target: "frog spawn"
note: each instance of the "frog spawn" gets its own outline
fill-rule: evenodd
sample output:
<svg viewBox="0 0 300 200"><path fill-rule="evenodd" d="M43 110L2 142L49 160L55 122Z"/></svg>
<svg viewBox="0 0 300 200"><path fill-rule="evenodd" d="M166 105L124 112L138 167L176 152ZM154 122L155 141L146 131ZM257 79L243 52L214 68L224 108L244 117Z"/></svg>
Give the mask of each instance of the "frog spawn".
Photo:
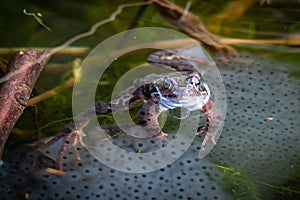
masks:
<svg viewBox="0 0 300 200"><path fill-rule="evenodd" d="M198 159L198 151L200 150L201 138L197 137L189 148L178 160L164 168L150 173L126 173L107 167L94 158L89 152L82 148L78 149L81 157L80 161L74 159L74 154L71 149L64 157L64 167L67 175L60 177L44 171L44 167L55 167L55 162L33 152L27 154L21 149L19 153L7 151L3 160L7 160L1 170L0 189L1 199L19 199L27 195L32 199L233 199L237 197L225 188L230 183L223 174L215 165L222 165L239 169L253 181L259 181L274 185L281 185L294 176L299 169L300 151L299 147L300 143L299 129L300 101L299 81L282 71L287 66L283 63L279 64L272 61L267 63L259 58L249 55L244 55L241 59L233 61L224 66L218 65L226 87L228 108L225 126L218 142L212 152L202 159ZM116 145L134 152L150 152L154 149L159 148L163 145L159 140L135 141L121 135L113 139ZM276 195L276 191L258 183L256 195L260 197ZM62 141L58 142L43 152L48 157L55 159L58 147ZM173 130L168 130L168 133L176 131L176 125ZM275 67L276 72L270 71ZM248 197L253 194L245 193Z"/></svg>

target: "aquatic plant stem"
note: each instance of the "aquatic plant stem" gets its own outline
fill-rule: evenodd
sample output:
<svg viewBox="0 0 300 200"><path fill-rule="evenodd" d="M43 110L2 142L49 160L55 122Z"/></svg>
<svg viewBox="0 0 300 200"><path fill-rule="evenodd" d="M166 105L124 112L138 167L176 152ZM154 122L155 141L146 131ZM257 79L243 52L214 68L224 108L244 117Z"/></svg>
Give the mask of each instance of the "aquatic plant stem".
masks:
<svg viewBox="0 0 300 200"><path fill-rule="evenodd" d="M62 84L53 88L52 89L45 92L40 95L37 96L30 99L28 103L28 106L31 106L45 100L55 96L60 92L65 89L72 87L74 85L75 79L74 77L71 77Z"/></svg>

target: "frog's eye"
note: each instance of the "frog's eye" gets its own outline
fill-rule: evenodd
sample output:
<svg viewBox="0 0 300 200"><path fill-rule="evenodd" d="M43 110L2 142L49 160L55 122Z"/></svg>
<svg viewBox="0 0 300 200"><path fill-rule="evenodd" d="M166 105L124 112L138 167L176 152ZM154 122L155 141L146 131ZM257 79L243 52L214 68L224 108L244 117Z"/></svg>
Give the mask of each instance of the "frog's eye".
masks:
<svg viewBox="0 0 300 200"><path fill-rule="evenodd" d="M175 56L173 52L168 52L166 53L159 58L162 60L170 60L174 59Z"/></svg>
<svg viewBox="0 0 300 200"><path fill-rule="evenodd" d="M169 51L164 55L169 56L174 56L174 53L171 51Z"/></svg>
<svg viewBox="0 0 300 200"><path fill-rule="evenodd" d="M169 78L165 78L163 82L164 89L165 88L169 88L173 85L172 84Z"/></svg>
<svg viewBox="0 0 300 200"><path fill-rule="evenodd" d="M168 77L164 79L162 85L163 83L164 88L166 89L170 89L171 90L177 87L177 82L172 78L168 78Z"/></svg>
<svg viewBox="0 0 300 200"><path fill-rule="evenodd" d="M195 77L190 77L189 79L188 77L187 83L193 85L200 85L201 84L200 80Z"/></svg>

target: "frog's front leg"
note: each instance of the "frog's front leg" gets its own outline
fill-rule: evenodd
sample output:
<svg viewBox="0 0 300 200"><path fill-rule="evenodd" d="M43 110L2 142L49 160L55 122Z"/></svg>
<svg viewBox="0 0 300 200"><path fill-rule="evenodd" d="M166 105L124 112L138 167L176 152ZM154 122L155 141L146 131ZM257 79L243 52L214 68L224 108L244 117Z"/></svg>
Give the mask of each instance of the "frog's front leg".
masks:
<svg viewBox="0 0 300 200"><path fill-rule="evenodd" d="M149 132L149 136L154 136L163 137L163 138L167 136L167 134L162 131L159 125L158 118L161 113L164 109L162 107L159 103L155 102L151 99L148 99L141 109L137 114L137 115L139 122L138 122L140 126L144 127L147 132L148 134Z"/></svg>
<svg viewBox="0 0 300 200"><path fill-rule="evenodd" d="M198 135L202 134L204 132L206 134L202 143L201 148L203 148L209 139L214 145L216 144L215 137L216 133L218 132L222 125L222 117L221 112L214 103L210 100L207 103L200 111L203 112L206 118L207 124L204 130L202 129L199 130L197 134Z"/></svg>

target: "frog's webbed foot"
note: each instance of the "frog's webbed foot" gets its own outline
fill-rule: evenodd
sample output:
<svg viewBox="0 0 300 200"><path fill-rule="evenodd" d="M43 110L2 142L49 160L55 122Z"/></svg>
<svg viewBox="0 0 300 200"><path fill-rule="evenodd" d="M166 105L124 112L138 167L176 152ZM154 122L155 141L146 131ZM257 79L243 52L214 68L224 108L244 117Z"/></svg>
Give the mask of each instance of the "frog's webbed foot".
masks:
<svg viewBox="0 0 300 200"><path fill-rule="evenodd" d="M215 133L211 133L207 132L205 136L201 145L201 147L202 149L210 138L210 142L211 141L213 145L216 145L215 137ZM197 133L197 135L201 134L202 133Z"/></svg>
<svg viewBox="0 0 300 200"><path fill-rule="evenodd" d="M82 137L86 136L84 132L81 130L76 130L71 133L70 133L64 138L64 142L59 153L59 161L58 159L59 170L62 170L63 168L63 158L69 146L71 145L75 154L75 156L77 160L81 160L81 158L78 152L77 147L78 144L82 146L83 147L85 147L85 145L82 139Z"/></svg>
<svg viewBox="0 0 300 200"><path fill-rule="evenodd" d="M198 132L195 134L198 135L205 133L205 136L202 143L201 148L203 148L209 139L214 146L216 143L215 138L217 133L220 129L222 126L222 118L221 111L212 103L214 102L209 101L204 107L204 108L200 111L204 113L206 118L207 124L206 126L202 126L198 128Z"/></svg>
<svg viewBox="0 0 300 200"><path fill-rule="evenodd" d="M214 145L216 144L215 137L215 133L212 133L208 132L209 127L207 124L206 126L202 126L198 127L198 131L197 131L196 135L200 135L205 134L205 136L202 143L201 148L203 148L209 139L210 139L210 140Z"/></svg>
<svg viewBox="0 0 300 200"><path fill-rule="evenodd" d="M67 125L65 127L61 132L51 139L47 141L39 143L39 150L43 151L43 149L45 149L53 144L57 143L61 146L59 150L57 150L58 152L58 158L54 158L58 164L59 170L63 170L63 159L66 152L70 146L71 146L75 154L76 159L79 160L81 159L77 149L78 144L83 147L85 147L84 143L82 139L83 136L86 136L82 129L87 125L90 120L91 119L85 118L80 119L82 120L77 121L78 125L78 129L76 129L75 123L76 122L72 121ZM62 144L59 143L59 141L62 141Z"/></svg>

